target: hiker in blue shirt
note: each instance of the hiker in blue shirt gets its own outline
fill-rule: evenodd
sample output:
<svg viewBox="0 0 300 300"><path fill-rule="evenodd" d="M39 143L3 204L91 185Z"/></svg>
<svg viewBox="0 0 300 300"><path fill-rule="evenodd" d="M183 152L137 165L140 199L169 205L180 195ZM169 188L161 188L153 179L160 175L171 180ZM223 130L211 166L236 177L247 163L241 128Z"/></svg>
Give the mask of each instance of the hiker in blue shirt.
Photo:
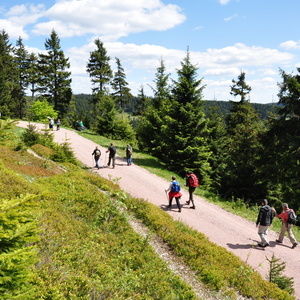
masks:
<svg viewBox="0 0 300 300"><path fill-rule="evenodd" d="M175 196L176 203L178 208L178 212L182 212L181 211L180 199L182 195L180 192L180 185L176 180L175 176L172 176L172 180L168 189L165 190L166 193L169 192L168 194L169 198L169 203L168 207L171 208L172 204L172 201Z"/></svg>

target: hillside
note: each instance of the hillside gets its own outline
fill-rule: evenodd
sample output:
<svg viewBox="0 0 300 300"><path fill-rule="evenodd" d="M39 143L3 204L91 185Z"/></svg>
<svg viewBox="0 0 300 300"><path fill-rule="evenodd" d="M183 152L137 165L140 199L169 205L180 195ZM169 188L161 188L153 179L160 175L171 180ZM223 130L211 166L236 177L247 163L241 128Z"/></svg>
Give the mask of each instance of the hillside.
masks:
<svg viewBox="0 0 300 300"><path fill-rule="evenodd" d="M261 279L259 275L237 258L224 249L210 242L200 233L190 229L184 225L173 221L171 217L159 208L148 203L132 198L124 193L113 183L82 170L73 164L63 164L64 171L60 174L45 178L36 178L30 177L30 181L42 189L42 207L39 216L43 216L43 208L45 213L41 229L46 230L37 249L44 249L41 253L46 255L45 260L36 266L43 267L42 276L44 284L44 292L48 293L49 279L52 283L51 287L63 296L72 293L76 295L91 295L91 290L98 295L105 291L108 299L125 299L137 293L134 299L146 298L161 299L160 292L164 291L164 297L172 299L177 295L183 299L194 299L195 295L187 284L167 270L157 257L151 256L152 250L147 251L149 238L141 239L131 232L130 226L126 225L126 215L120 207L125 207L126 211L142 221L152 232L163 240L176 256L185 262L188 267L196 271L196 277L208 287L213 290L219 290L233 298L236 293L255 299L270 297L274 299L289 299L289 296ZM46 157L51 157L61 161L62 155L58 156L40 146L33 146L35 152ZM108 271L110 281L99 285L99 281ZM247 280L241 280L240 275L245 272ZM67 279L68 284L60 285ZM97 250L97 256L92 255ZM65 132L60 132L65 136ZM114 274L118 274L116 279Z"/></svg>

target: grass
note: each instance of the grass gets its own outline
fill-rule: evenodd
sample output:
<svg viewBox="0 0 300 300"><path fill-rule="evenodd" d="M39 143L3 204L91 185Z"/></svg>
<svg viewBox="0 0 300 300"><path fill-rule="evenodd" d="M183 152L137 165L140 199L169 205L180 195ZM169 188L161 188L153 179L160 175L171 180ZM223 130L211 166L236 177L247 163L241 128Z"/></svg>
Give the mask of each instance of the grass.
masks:
<svg viewBox="0 0 300 300"><path fill-rule="evenodd" d="M231 201L225 200L218 196L208 191L198 188L195 192L196 195L203 197L210 202L215 204L232 213L242 217L250 221L255 222L257 217L259 207L257 206L248 207L242 200L235 201ZM150 172L169 181L174 174L174 172L167 170L166 165L157 158L145 153L141 152L135 146L133 154L133 162L137 165L146 169ZM93 141L99 145L104 147L108 147L112 141L117 148L117 154L121 156L125 155L125 149L127 142L118 140L112 140L102 136L100 136L90 131L85 131L83 132L77 132L82 136ZM272 230L276 231L280 231L281 225L281 221L275 218L271 227ZM295 226L294 225L293 232L297 240L300 240L300 228ZM185 180L178 175L175 174L177 179L180 183L183 188L185 184Z"/></svg>

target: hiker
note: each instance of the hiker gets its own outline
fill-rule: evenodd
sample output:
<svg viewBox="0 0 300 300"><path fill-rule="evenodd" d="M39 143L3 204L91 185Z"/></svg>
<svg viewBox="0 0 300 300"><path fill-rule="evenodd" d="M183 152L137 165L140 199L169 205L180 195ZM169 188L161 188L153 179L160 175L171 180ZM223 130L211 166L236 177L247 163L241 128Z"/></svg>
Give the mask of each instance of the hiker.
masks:
<svg viewBox="0 0 300 300"><path fill-rule="evenodd" d="M268 200L267 199L263 199L261 203L261 207L260 207L256 223L256 227L258 227L258 235L260 236L261 240L261 242L257 245L264 248L270 245L269 242L267 235L269 226L272 224L272 221L276 213L275 209L270 207L268 204Z"/></svg>
<svg viewBox="0 0 300 300"><path fill-rule="evenodd" d="M180 185L176 180L175 176L172 176L172 180L168 189L165 190L166 193L169 192L168 194L169 198L169 203L168 207L171 208L172 204L172 201L175 196L176 203L178 208L178 212L182 212L181 211L180 199L182 195L180 192Z"/></svg>
<svg viewBox="0 0 300 300"><path fill-rule="evenodd" d="M115 168L115 161L116 151L116 147L112 144L114 143L111 143L106 152L106 153L109 152L109 158L107 166L111 166L110 165L112 161L112 167Z"/></svg>
<svg viewBox="0 0 300 300"><path fill-rule="evenodd" d="M56 120L56 129L59 130L60 128L61 122L59 118Z"/></svg>
<svg viewBox="0 0 300 300"><path fill-rule="evenodd" d="M194 209L195 209L194 201L193 198L193 194L195 190L199 185L198 179L196 175L190 171L188 171L186 175L186 185L189 189L189 200L187 201L186 202L187 205L189 205L191 201L192 205L191 208Z"/></svg>
<svg viewBox="0 0 300 300"><path fill-rule="evenodd" d="M296 216L294 210L289 208L287 203L283 203L282 205L282 209L283 209L282 213L278 214L277 217L281 219L282 222L281 231L277 240L275 241L280 244L283 242L283 239L286 232L287 232L289 238L291 243L292 243L292 249L294 249L298 244L296 240L292 231L292 227L293 225L290 220L292 216L293 217L296 219Z"/></svg>
<svg viewBox="0 0 300 300"><path fill-rule="evenodd" d="M48 116L49 124L49 129L52 130L53 130L54 122L53 118L49 117Z"/></svg>
<svg viewBox="0 0 300 300"><path fill-rule="evenodd" d="M125 149L126 155L127 164L129 167L132 163L132 147L128 144Z"/></svg>
<svg viewBox="0 0 300 300"><path fill-rule="evenodd" d="M92 154L93 157L94 155L95 164L95 168L99 168L98 169L101 167L98 165L99 158L100 160L101 153L100 148L99 150L98 146L96 146Z"/></svg>

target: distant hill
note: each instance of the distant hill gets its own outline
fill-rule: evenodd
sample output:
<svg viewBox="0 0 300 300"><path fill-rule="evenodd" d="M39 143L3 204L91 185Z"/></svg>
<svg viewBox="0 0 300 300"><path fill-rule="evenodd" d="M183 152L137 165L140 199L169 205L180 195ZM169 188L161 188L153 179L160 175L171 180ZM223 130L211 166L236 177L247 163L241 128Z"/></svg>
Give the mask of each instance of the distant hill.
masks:
<svg viewBox="0 0 300 300"><path fill-rule="evenodd" d="M85 123L89 122L90 115L90 111L92 108L91 102L92 96L88 94L75 94L74 97L78 114L81 116ZM224 115L224 116L230 112L231 104L232 102L228 101L208 100L204 100L204 109L207 113L211 108L216 107L220 113ZM276 110L276 107L278 107L278 103L270 103L266 104L252 103L252 104L262 119L266 119L269 113ZM131 113L134 108L134 103L125 110ZM133 97L133 101L137 97Z"/></svg>
<svg viewBox="0 0 300 300"><path fill-rule="evenodd" d="M215 107L219 110L221 114L226 115L230 112L232 102L228 101L207 100L204 100L204 108L205 112L208 112L211 108ZM261 104L259 103L251 103L262 119L266 119L268 115L270 112L274 112L278 106L278 104L276 103Z"/></svg>

